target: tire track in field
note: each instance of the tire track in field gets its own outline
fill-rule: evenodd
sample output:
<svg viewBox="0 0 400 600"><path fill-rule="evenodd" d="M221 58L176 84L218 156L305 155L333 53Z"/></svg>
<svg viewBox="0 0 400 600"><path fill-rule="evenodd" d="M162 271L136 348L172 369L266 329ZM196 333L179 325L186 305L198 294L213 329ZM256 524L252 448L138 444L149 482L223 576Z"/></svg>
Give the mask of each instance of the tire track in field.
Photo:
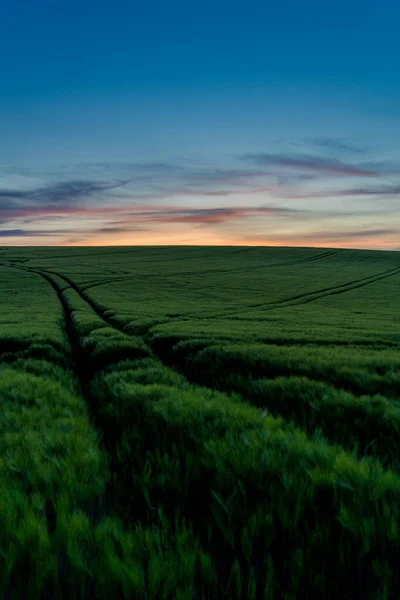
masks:
<svg viewBox="0 0 400 600"><path fill-rule="evenodd" d="M64 294L67 289L73 289L78 295L99 318L110 327L123 333L130 338L130 334L124 331L123 327L116 324L103 312L108 309L101 310L94 302L87 298L81 292L78 285L69 277L53 271L44 271L35 268L22 266L17 268L26 272L38 275L45 279L55 291L63 309L66 332L69 340L72 353L73 370L78 379L81 392L81 396L84 400L88 408L92 423L97 431L103 435L104 427L98 420L98 416L96 410L96 403L93 399L91 388L91 369L86 352L80 346L78 334L72 322L72 315L73 311L69 306ZM100 500L102 508L98 520L112 514L119 514L114 512L113 501L115 493L113 489L114 484L112 479L107 483L104 496ZM107 456L112 458L112 453L107 443L101 444ZM53 278L54 275L67 284L62 290Z"/></svg>
<svg viewBox="0 0 400 600"><path fill-rule="evenodd" d="M102 310L89 298L83 293L79 287L73 280L66 276L54 271L43 270L32 267L13 267L29 272L34 273L44 278L52 287L56 293L63 308L64 312L68 338L72 349L76 346L75 337L75 333L70 318L70 309L64 297L63 292L70 288L76 292L84 302L88 304L95 313L100 318L108 325L113 328L118 330L127 335L129 335L124 329L122 325L117 324L110 319L105 313L107 309ZM51 275L55 275L67 283L67 287L62 290L60 290Z"/></svg>
<svg viewBox="0 0 400 600"><path fill-rule="evenodd" d="M110 279L98 280L90 282L86 284L82 284L81 291L84 292L89 289L103 285L105 285L111 283L118 282L129 281L138 277L138 276L139 275L136 274L132 275L127 275L120 277Z"/></svg>
<svg viewBox="0 0 400 600"><path fill-rule="evenodd" d="M187 271L174 273L174 275L185 276L190 275L194 276L221 273L236 273L240 271L246 271L263 268L264 266L256 265L254 266L247 266L234 269L210 269L203 271ZM294 261L269 264L264 265L266 269L283 266L289 266L311 262L323 259L344 251L340 249L323 253L315 256ZM113 282L128 281L143 276L141 273L136 273L131 275L127 273L125 276L105 280L88 282L88 284L83 284L81 289L84 291ZM173 275L166 275L155 273L151 276L165 278Z"/></svg>
<svg viewBox="0 0 400 600"><path fill-rule="evenodd" d="M239 271L248 271L265 267L266 269L283 266L288 266L317 261L342 252L345 250L339 249L325 252L314 256L293 261L276 263L263 265L247 266L234 269L211 269L199 271L190 271L176 272L173 275L185 276L190 275L196 276L201 275L221 273L235 273ZM124 276L92 281L82 285L80 289L83 292L89 289L115 282L131 281L144 275L140 273L129 274L127 272ZM153 272L152 277L166 278L172 275L165 275ZM56 274L60 277L62 276L58 273L52 271L52 273Z"/></svg>
<svg viewBox="0 0 400 600"><path fill-rule="evenodd" d="M284 266L290 266L294 265L307 263L316 261L324 259L342 252L345 250L339 249L337 250L333 250L322 253L311 257L300 259L294 261L277 263L267 266L271 267Z"/></svg>
<svg viewBox="0 0 400 600"><path fill-rule="evenodd" d="M33 269L25 268L26 271L32 271L43 277L50 283L60 299L67 316L71 312L66 302L63 297L63 292L66 289L73 289L84 302L109 326L129 336L130 334L125 331L123 327L115 324L108 316L104 314L107 309L102 310L89 298L82 292L77 284L69 277L54 271L48 272L33 271ZM189 383L202 386L211 389L219 389L219 386L215 387L211 382L207 382L202 379L197 377L195 373L190 373L177 362L171 347L167 349L165 348L161 349L150 341L149 346L154 353L154 356L164 365L183 376ZM51 275L57 276L69 286L62 291L58 288ZM90 397L90 390L86 388L84 397ZM230 395L234 390L227 388L223 390ZM74 339L75 334L70 324L72 339ZM86 364L83 359L81 365ZM80 353L79 346L78 347L78 353Z"/></svg>
<svg viewBox="0 0 400 600"><path fill-rule="evenodd" d="M56 294L63 310L65 329L71 352L71 363L69 367L78 380L80 396L87 406L91 424L95 431L99 431L94 421L91 408L91 404L88 400L90 396L85 357L77 344L71 318L71 312L64 297L63 292L49 275L33 268L20 265L12 268L39 276L48 282ZM108 506L107 490L102 495L98 497L97 502L92 511L88 516L93 524L97 524L104 518L110 514ZM94 597L90 593L88 597ZM103 447L102 451L106 450Z"/></svg>
<svg viewBox="0 0 400 600"><path fill-rule="evenodd" d="M54 275L58 277L68 284L68 286L76 292L84 302L86 302L95 313L100 318L109 326L129 336L125 330L124 326L117 323L110 318L106 313L107 310L113 310L111 309L102 309L89 297L80 288L70 277L54 271L49 271L47 270L40 273L46 278L51 279L51 275Z"/></svg>
<svg viewBox="0 0 400 600"><path fill-rule="evenodd" d="M345 293L385 279L400 273L400 268L396 267L379 274L366 277L347 283L336 286L332 286L304 294L299 294L274 303L251 305L245 308L246 310L251 309L263 308L268 311L309 303L331 295L335 295ZM80 296L95 312L104 321L110 326L126 334L124 326L118 324L106 314L106 309L100 309L98 305L69 277L54 271L46 271L57 276L64 280L69 286L77 292ZM212 319L228 317L237 314L237 310L212 316L207 316L206 319ZM336 251L327 254L336 254Z"/></svg>
<svg viewBox="0 0 400 600"><path fill-rule="evenodd" d="M69 277L53 271L45 273L37 271L33 271L46 279L52 285L60 299L64 308L71 332L72 339L71 346L75 346L74 339L75 335L72 324L68 320L70 317L70 311L63 297L63 292L66 288L62 291L57 288L57 284L53 281L51 275L55 275L69 285L78 295L95 313L100 318L110 327L123 333L128 336L130 335L123 326L114 322L109 316L105 314L108 309L102 309L92 300L82 293L78 285ZM150 340L146 340L145 335L139 335L154 353L154 357L162 364L170 368L185 378L189 383L202 386L211 389L218 389L211 383L197 377L196 372L190 372L177 361L171 346L168 348L160 348ZM332 383L333 387L350 391L356 396L360 393L351 387L339 385ZM84 381L87 376L84 357L81 363L81 368L86 375L82 375ZM235 389L228 387L221 387L227 394L235 393ZM314 376L307 372L307 376L312 380L325 382L326 381ZM90 391L86 383L84 398L90 398ZM378 279L382 279L390 276L390 274L382 274ZM279 375L286 377L288 376L286 370ZM81 353L77 341L76 346L80 355ZM395 271L400 274L400 267ZM31 271L30 267L23 270ZM246 401L246 395L242 398Z"/></svg>
<svg viewBox="0 0 400 600"><path fill-rule="evenodd" d="M177 360L171 347L166 347L160 348L145 336L138 334L152 351L155 358L162 364L170 368L185 378L189 383L206 387L210 389L216 389L213 385L196 376L196 372L191 372ZM80 290L79 286L69 277L52 271L47 273L36 272L46 279L56 291L61 300L63 296L63 291L58 290L57 285L52 279L52 275L57 276L76 292L81 299L91 308L96 315L112 328L130 336L123 325L117 323L105 313L110 309L99 307L93 300ZM373 276L373 281L365 281L366 278L363 279L364 283L359 284L351 289L372 283L400 273L400 268L396 268L383 273L378 276ZM352 390L355 396L360 393L351 387L341 385L331 384L337 389L341 389ZM319 378L321 377L313 377L309 372L307 376L316 381L326 381ZM90 391L87 386L85 390L84 398L90 398ZM236 391L229 386L223 390L230 394ZM61 303L66 306L66 316L71 311L66 305L65 299ZM81 363L81 367L85 374L85 360L84 357ZM72 339L75 337L71 326ZM288 376L285 370L282 376ZM247 400L246 393L242 399ZM335 293L342 293L347 290L343 290ZM24 267L27 271L32 269ZM79 346L77 351L80 353ZM85 375L82 376L84 381Z"/></svg>
<svg viewBox="0 0 400 600"><path fill-rule="evenodd" d="M382 273L362 278L354 281L309 292L284 299L278 302L266 303L262 303L247 305L243 310L262 309L269 311L309 303L331 295L335 295L345 293L374 283L386 279L395 275L400 274L400 267L396 267ZM238 310L233 310L228 312L219 313L213 316L207 316L206 319L214 319L234 316L238 314ZM201 316L196 318L201 320Z"/></svg>
<svg viewBox="0 0 400 600"><path fill-rule="evenodd" d="M13 267L29 273L33 273L45 279L51 286L55 292L62 307L63 311L65 325L65 329L71 350L73 367L74 372L77 376L81 388L84 398L87 391L86 370L82 360L81 353L78 345L77 345L75 332L71 320L71 312L63 293L65 290L60 289L50 275L36 268L19 266L20 267Z"/></svg>
<svg viewBox="0 0 400 600"><path fill-rule="evenodd" d="M400 273L400 268L397 267L383 272L383 273L362 278L354 281L336 286L332 286L290 297L278 302L264 304L248 305L245 310L263 308L268 311L309 303L331 295L335 295L345 293L382 280ZM123 281L137 277L137 274L131 277L115 278L114 279L90 285L82 289L69 277L58 272L45 270L40 271L31 267L21 267L20 268L36 272L42 276L46 273L55 275L64 281L70 287L85 301L106 324L126 334L124 326L117 323L106 314L107 309L102 309L84 292L96 286L114 282L115 281ZM321 254L310 258L295 262L309 262L312 260L319 260L343 251L342 249ZM208 319L224 318L237 314L237 310L221 313L214 316L208 316L204 318ZM46 277L49 282L49 275Z"/></svg>
<svg viewBox="0 0 400 600"><path fill-rule="evenodd" d="M282 308L304 304L332 295L342 294L377 282L399 274L400 274L400 268L396 267L378 275L366 277L349 283L331 287L316 291L291 297L276 303L272 303L264 306L269 310L273 310L276 308Z"/></svg>

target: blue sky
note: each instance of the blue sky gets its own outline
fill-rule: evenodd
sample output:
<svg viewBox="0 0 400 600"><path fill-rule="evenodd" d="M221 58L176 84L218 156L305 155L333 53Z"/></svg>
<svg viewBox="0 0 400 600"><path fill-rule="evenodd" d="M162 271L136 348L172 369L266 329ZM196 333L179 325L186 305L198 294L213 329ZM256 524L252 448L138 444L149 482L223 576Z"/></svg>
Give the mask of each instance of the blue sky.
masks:
<svg viewBox="0 0 400 600"><path fill-rule="evenodd" d="M400 6L394 0L379 2L341 1L327 5L320 2L201 2L155 1L67 2L14 0L4 3L0 25L0 242L6 245L187 243L331 246L400 249L400 79L398 75Z"/></svg>

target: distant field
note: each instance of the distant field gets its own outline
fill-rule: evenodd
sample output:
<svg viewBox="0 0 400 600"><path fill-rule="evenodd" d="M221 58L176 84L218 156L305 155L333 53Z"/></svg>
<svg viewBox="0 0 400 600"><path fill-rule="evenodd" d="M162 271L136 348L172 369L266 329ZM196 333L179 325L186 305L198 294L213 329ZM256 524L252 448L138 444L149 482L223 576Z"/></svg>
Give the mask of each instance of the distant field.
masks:
<svg viewBox="0 0 400 600"><path fill-rule="evenodd" d="M0 250L0 598L83 598L305 600L399 600L400 588L400 252L291 248L134 247L130 248L4 248Z"/></svg>

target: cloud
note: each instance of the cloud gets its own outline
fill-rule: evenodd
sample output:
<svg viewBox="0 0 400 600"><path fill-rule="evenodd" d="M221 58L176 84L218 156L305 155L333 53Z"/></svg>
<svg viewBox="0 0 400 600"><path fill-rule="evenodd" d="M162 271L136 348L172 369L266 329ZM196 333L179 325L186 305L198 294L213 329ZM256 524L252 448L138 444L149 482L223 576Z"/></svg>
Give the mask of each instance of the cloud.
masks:
<svg viewBox="0 0 400 600"><path fill-rule="evenodd" d="M47 186L34 192L33 198L41 201L53 203L69 203L72 201L81 199L92 195L96 193L107 192L128 184L129 180L114 182L107 182L83 181L75 181L63 182Z"/></svg>
<svg viewBox="0 0 400 600"><path fill-rule="evenodd" d="M117 227L113 226L107 227L108 226L100 228L90 230L90 233L96 234L107 233L124 233L132 231L143 231L147 229L142 227L136 226L131 226Z"/></svg>
<svg viewBox="0 0 400 600"><path fill-rule="evenodd" d="M26 192L22 191L11 190L3 189L4 190L0 190L0 201L4 200L2 199L9 200L20 199L24 199L26 195Z"/></svg>
<svg viewBox="0 0 400 600"><path fill-rule="evenodd" d="M102 172L114 172L122 170L125 171L144 173L151 173L160 172L165 173L181 171L185 170L187 168L175 163L165 162L160 161L139 163L138 162L118 161L104 161L102 162L88 162L76 164L69 166L62 166L61 171L76 171L80 170L86 172L92 170L96 170Z"/></svg>
<svg viewBox="0 0 400 600"><path fill-rule="evenodd" d="M371 187L348 189L340 190L340 195L343 196L366 195L377 196L396 196L400 195L400 184L396 184L392 185L388 185Z"/></svg>
<svg viewBox="0 0 400 600"><path fill-rule="evenodd" d="M126 180L115 182L107 182L83 180L61 182L52 184L33 190L0 190L0 209L7 208L16 201L36 204L53 205L64 204L69 205L74 202L79 201L96 193L107 192L119 187L125 185L130 181Z"/></svg>
<svg viewBox="0 0 400 600"><path fill-rule="evenodd" d="M250 180L261 177L265 177L269 174L260 169L253 170L239 169L216 169L193 170L186 172L184 178L191 184L195 183L202 184L222 184L229 185L246 183Z"/></svg>
<svg viewBox="0 0 400 600"><path fill-rule="evenodd" d="M303 192L290 194L286 197L293 199L326 198L334 197L359 196L363 196L380 197L384 196L389 197L396 197L400 195L400 184L392 184L390 185L384 185L368 187L345 188L334 190L324 190L313 192Z"/></svg>
<svg viewBox="0 0 400 600"><path fill-rule="evenodd" d="M10 229L8 230L4 230L0 231L0 238L15 237L22 237L26 235L26 230L20 229Z"/></svg>
<svg viewBox="0 0 400 600"><path fill-rule="evenodd" d="M282 216L286 217L291 216L296 216L305 212L290 208L280 208L271 206L247 207L240 207L208 208L179 208L169 207L153 211L144 210L131 213L130 218L130 222L135 223L178 223L211 225L216 224L221 224L229 221L256 216L257 217L265 215Z"/></svg>
<svg viewBox="0 0 400 600"><path fill-rule="evenodd" d="M0 230L0 238L12 238L16 237L20 238L41 237L48 237L64 235L70 235L78 232L74 228L57 229L47 229L49 230L38 229L34 230L21 228L16 228L14 229L6 229ZM145 231L147 228L136 226L125 226L121 227L109 227L107 226L99 228L88 228L87 230L79 231L80 237L82 240L87 238L92 235L111 233L112 234L127 233L133 231Z"/></svg>
<svg viewBox="0 0 400 600"><path fill-rule="evenodd" d="M219 190L194 189L187 187L167 189L160 186L153 186L153 192L143 194L133 193L129 194L130 198L137 201L149 200L153 201L180 197L226 197L239 194L246 195L250 195L266 193L275 191L277 188L273 185L269 186L254 188Z"/></svg>
<svg viewBox="0 0 400 600"><path fill-rule="evenodd" d="M151 205L174 199L228 198L235 195L249 196L264 195L280 195L282 188L294 187L316 178L317 173L285 173L281 171L276 173L259 168L246 169L240 168L220 168L204 166L200 162L196 167L192 165L183 167L168 163L158 162L142 164L131 163L94 163L86 165L87 169L95 167L101 170L102 180L95 177L82 179L78 177L29 188L27 180L21 180L21 189L0 189L0 220L4 223L16 219L35 219L82 214L95 216L107 208L112 212L111 200L115 198L117 188L120 204L140 205L144 203ZM116 173L117 168L126 169L124 173ZM106 208L107 199L104 195L110 198Z"/></svg>
<svg viewBox="0 0 400 600"><path fill-rule="evenodd" d="M316 145L324 149L335 152L343 153L362 154L366 152L366 148L358 146L352 145L334 138L326 137L318 137L310 140L311 143Z"/></svg>
<svg viewBox="0 0 400 600"><path fill-rule="evenodd" d="M295 185L299 183L302 183L315 180L318 177L314 174L303 174L292 174L278 175L277 180L280 185Z"/></svg>
<svg viewBox="0 0 400 600"><path fill-rule="evenodd" d="M210 226L223 224L231 221L253 217L260 217L266 215L277 217L290 217L294 218L303 216L305 211L289 208L280 208L272 206L248 207L200 208L162 207L149 211L144 205L141 210L129 211L125 213L123 219L109 221L107 226L96 231L101 233L115 231L124 231L148 229L152 226L162 224L180 224Z"/></svg>
<svg viewBox="0 0 400 600"><path fill-rule="evenodd" d="M89 163L78 165L74 168L79 172L83 170L87 173L91 173L101 176L108 177L112 174L122 175L135 184L162 185L168 184L178 186L193 185L202 187L210 185L244 185L255 178L269 176L263 169L221 168L200 163L187 165L159 162L149 163L105 162L103 163ZM62 172L64 177L69 170L65 168ZM75 171L70 169L71 173Z"/></svg>
<svg viewBox="0 0 400 600"><path fill-rule="evenodd" d="M279 167L297 169L313 172L317 174L325 174L341 176L356 176L375 177L379 175L379 172L373 169L369 169L359 165L347 163L337 159L302 154L285 154L260 153L256 154L248 154L240 157L241 160L250 162L257 165L267 167Z"/></svg>
<svg viewBox="0 0 400 600"><path fill-rule="evenodd" d="M64 234L69 232L66 230L37 230L15 229L8 229L4 230L0 230L0 238L19 237L29 237L46 236L50 236Z"/></svg>
<svg viewBox="0 0 400 600"><path fill-rule="evenodd" d="M400 229L398 228L382 228L380 229L373 229L353 230L349 231L345 230L341 231L330 231L318 233L311 233L306 235L306 239L319 239L323 236L330 240L335 239L363 238L367 238L393 235L399 235Z"/></svg>
<svg viewBox="0 0 400 600"><path fill-rule="evenodd" d="M195 209L174 211L166 211L152 216L152 221L163 222L186 223L211 224L224 223L224 222L254 215L260 215L273 212L273 209L260 207L260 208L239 208L223 208L201 209Z"/></svg>
<svg viewBox="0 0 400 600"><path fill-rule="evenodd" d="M220 225L232 221L268 215L272 217L291 218L304 218L307 211L290 208L271 206L242 206L207 208L184 207L178 206L162 206L141 204L134 206L95 207L46 207L33 210L29 209L16 210L7 213L7 219L2 220L3 226L10 220L22 220L22 224L37 222L39 227L42 221L54 218L54 214L57 210L57 230L37 230L21 228L3 229L2 237L41 235L58 235L75 233L76 229L70 227L75 218L79 218L81 224L85 221L89 225L79 232L89 236L93 234L122 233L147 230L153 226L165 224L180 224L206 226ZM97 222L101 220L105 224L100 227L90 227L90 220ZM60 216L66 218L66 229L61 229L62 222Z"/></svg>
<svg viewBox="0 0 400 600"><path fill-rule="evenodd" d="M22 190L18 191L14 190L0 189L0 222L7 222L16 218L31 219L37 219L63 215L68 216L81 214L88 216L99 216L109 213L125 212L128 208L133 209L139 204L148 203L148 210L157 210L153 203L174 198L225 198L236 194L257 195L275 191L277 186L230 189L196 189L191 187L169 188L154 184L152 190L144 192L127 189L119 192L118 197L131 206L103 206L97 203L96 194L107 192L128 184L128 179L116 182L71 181L51 185L28 191ZM226 172L218 174L222 177L226 176Z"/></svg>
<svg viewBox="0 0 400 600"><path fill-rule="evenodd" d="M391 218L364 221L376 230L356 229L362 221L354 218L377 213L382 215L388 206L396 204L400 189L394 178L383 180L386 185L375 185L369 180L354 182L347 177L375 177L384 173L384 164L345 160L302 153L298 147L296 153L262 153L244 155L231 169L203 162L175 164L165 162L143 163L94 163L90 166L50 173L31 177L2 175L0 191L0 234L3 245L24 243L37 244L101 243L114 240L173 240L178 239L232 243L232 236L241 232L256 241L258 231L270 230L275 241L291 246L289 231L306 245L318 245L352 240L374 245L380 240L393 246L397 239L389 240L392 223ZM323 227L331 217L341 217L345 226L356 231L341 231L329 238L329 233L300 234L305 228L315 232L317 226ZM339 142L318 137L316 144L326 148L335 146L339 153ZM312 198L331 198L349 195L349 201L320 201L311 202ZM381 197L389 200L378 207L368 200ZM269 239L259 236L259 243L268 245ZM357 197L365 196L363 207ZM296 198L306 200L297 204ZM279 197L283 206L277 205ZM332 174L336 179L330 182Z"/></svg>

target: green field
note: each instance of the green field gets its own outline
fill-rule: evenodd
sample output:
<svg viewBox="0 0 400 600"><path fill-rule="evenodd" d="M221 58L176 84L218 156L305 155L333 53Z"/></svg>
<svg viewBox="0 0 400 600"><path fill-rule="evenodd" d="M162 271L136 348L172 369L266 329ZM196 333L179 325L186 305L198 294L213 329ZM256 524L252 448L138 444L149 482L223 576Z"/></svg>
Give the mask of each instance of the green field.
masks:
<svg viewBox="0 0 400 600"><path fill-rule="evenodd" d="M400 253L308 248L127 247L123 248L0 248L0 599L116 599L399 600L400 589Z"/></svg>

